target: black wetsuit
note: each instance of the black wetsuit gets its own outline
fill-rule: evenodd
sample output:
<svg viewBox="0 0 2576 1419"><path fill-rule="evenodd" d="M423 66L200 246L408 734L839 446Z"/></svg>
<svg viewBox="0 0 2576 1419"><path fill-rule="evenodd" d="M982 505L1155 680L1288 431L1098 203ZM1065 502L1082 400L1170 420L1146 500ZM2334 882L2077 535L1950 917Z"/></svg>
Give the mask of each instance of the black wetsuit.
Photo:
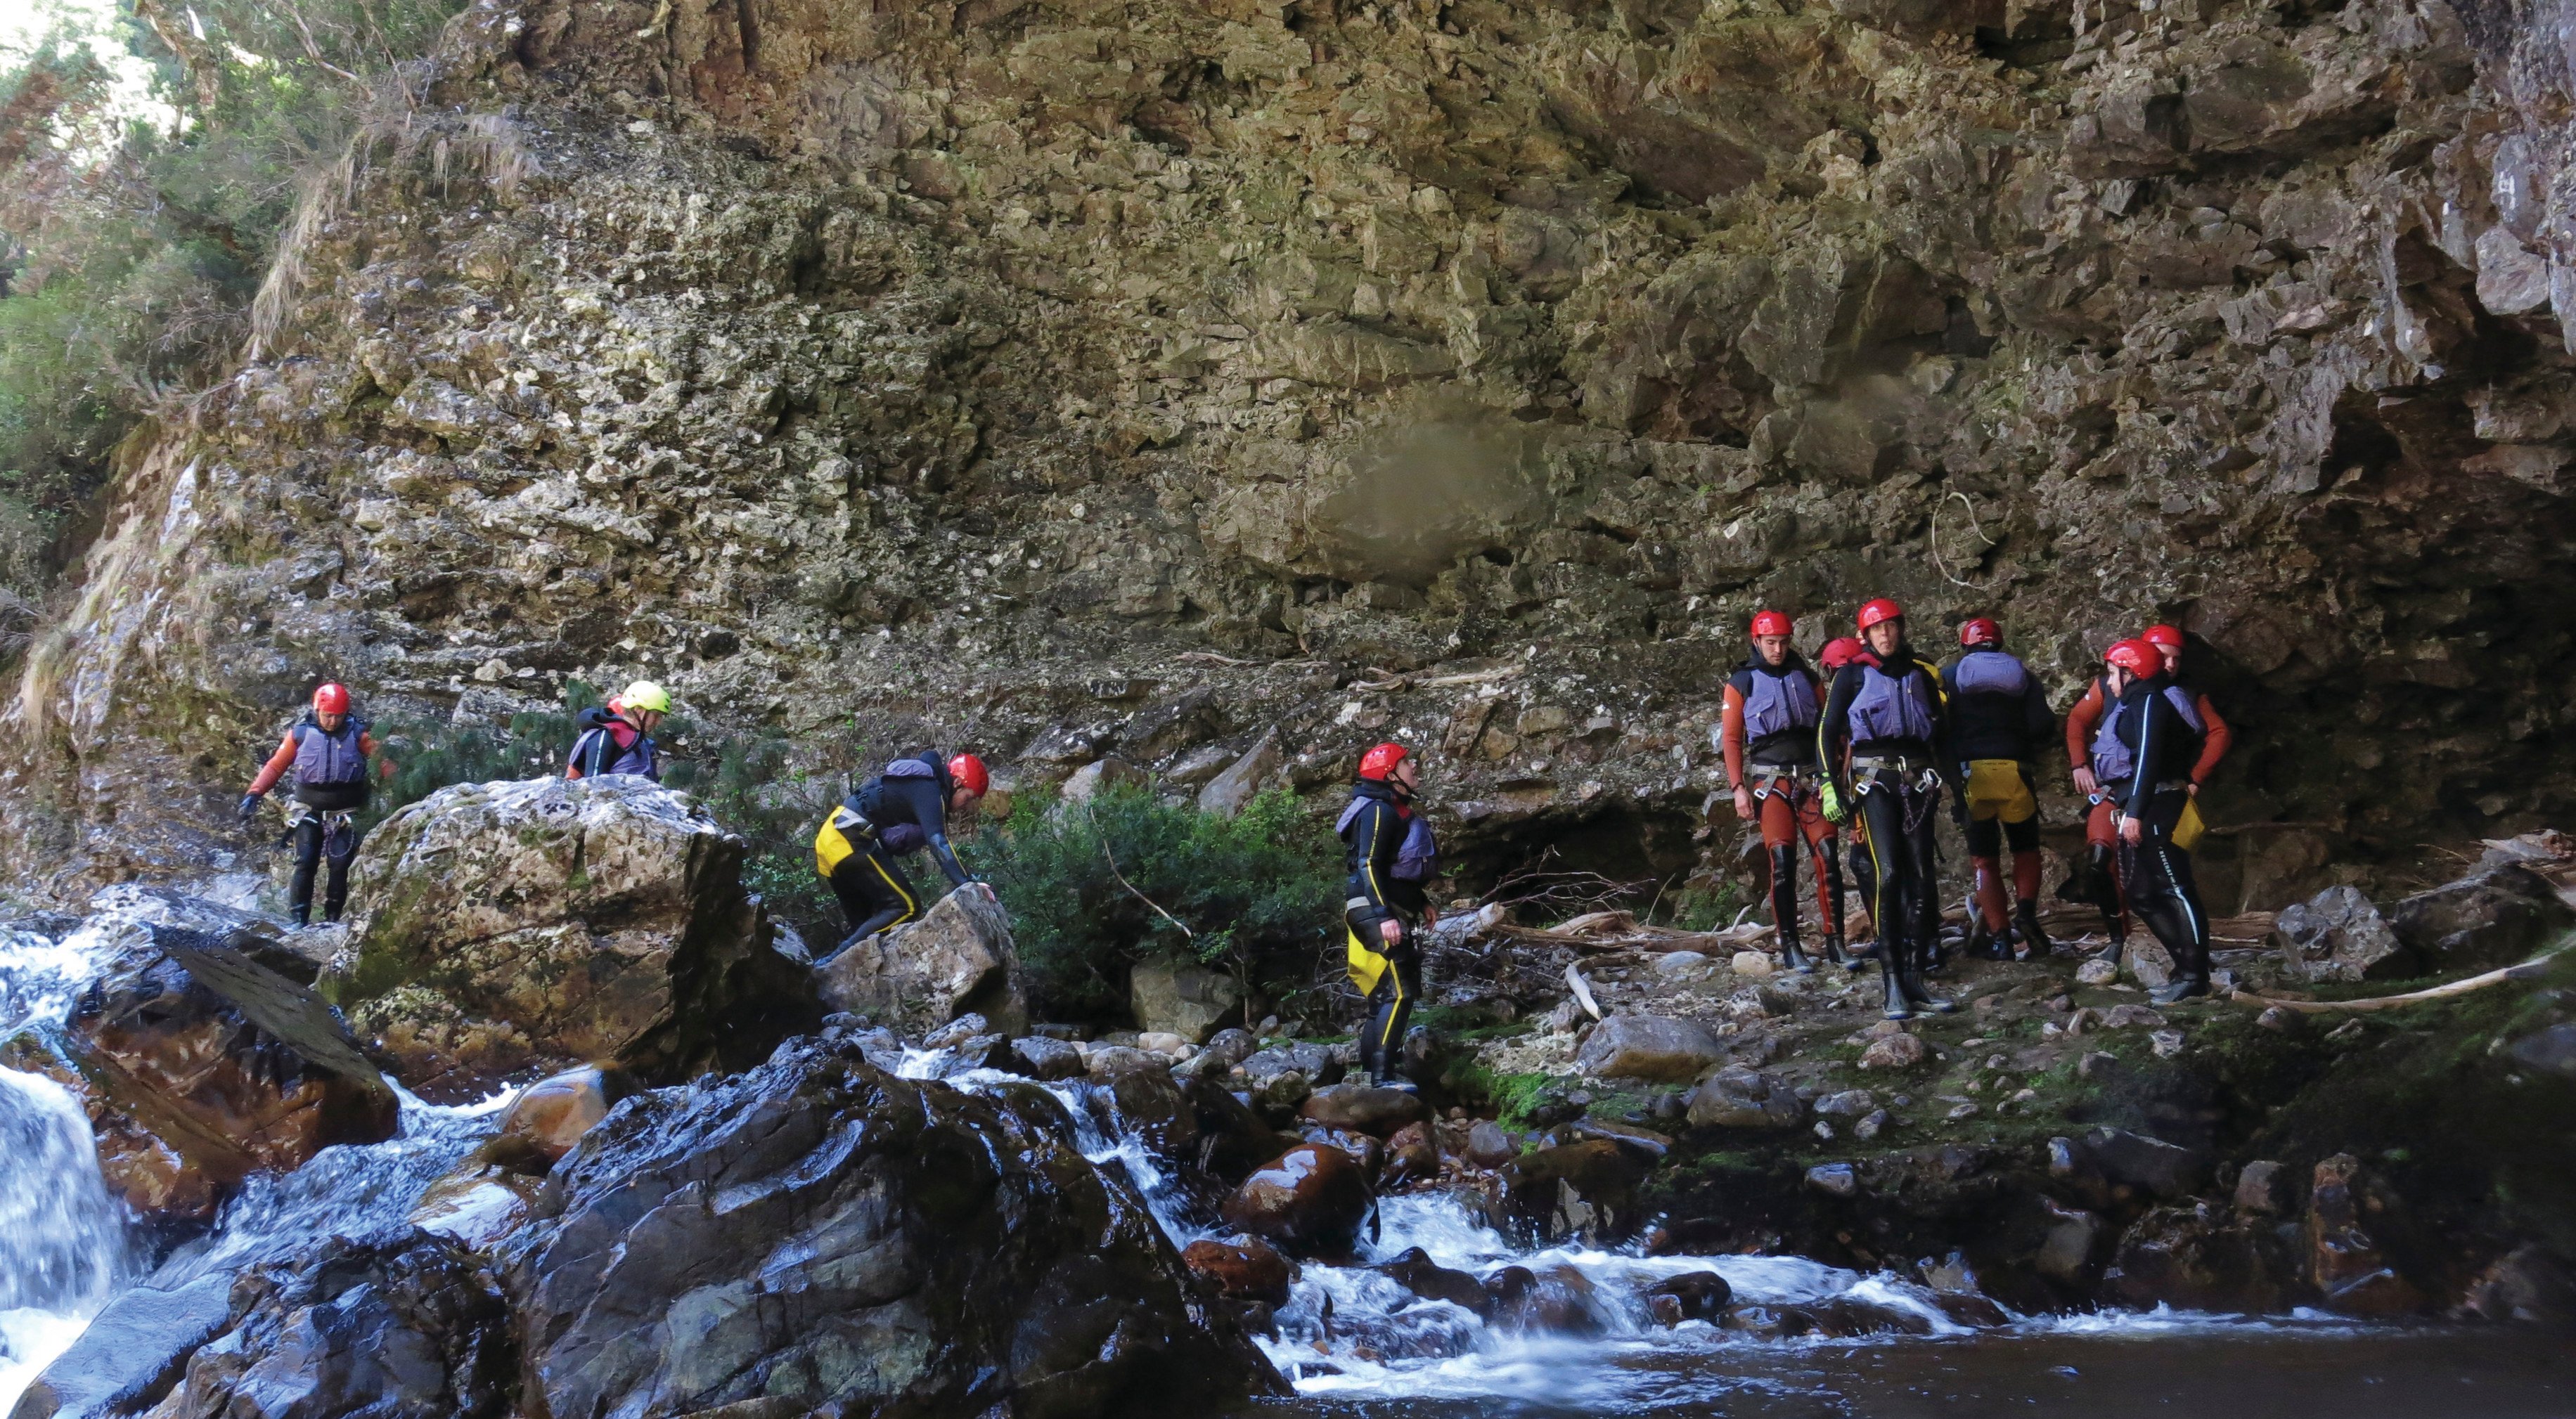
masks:
<svg viewBox="0 0 2576 1419"><path fill-rule="evenodd" d="M1346 844L1346 921L1349 931L1349 961L1353 980L1366 992L1371 1012L1358 1037L1361 1064L1374 1082L1393 1078L1400 1060L1405 1028L1421 985L1421 967L1413 933L1428 904L1425 883L1419 876L1400 875L1406 842L1415 836L1418 817L1388 783L1363 778L1353 785L1353 798L1336 828ZM1396 921L1402 934L1392 944L1384 939L1381 923Z"/></svg>
<svg viewBox="0 0 2576 1419"><path fill-rule="evenodd" d="M1855 661L1837 672L1819 728L1819 749L1844 803L1855 804L1866 825L1872 864L1872 918L1877 930L1890 1014L1898 1012L1900 999L1946 1009L1928 995L1918 976L1935 964L1939 922L1935 812L1941 786L1956 773L1945 751L1950 733L1936 669L1902 645L1882 666Z"/></svg>
<svg viewBox="0 0 2576 1419"><path fill-rule="evenodd" d="M890 764L885 773L862 784L829 817L816 835L818 868L838 897L852 928L842 947L882 930L917 919L923 911L922 900L896 859L927 849L954 887L976 880L957 860L947 836L946 809L955 789L946 765L936 752L928 751Z"/></svg>
<svg viewBox="0 0 2576 1419"><path fill-rule="evenodd" d="M2116 715L2115 735L2128 749L2133 772L2123 783L2104 786L2125 815L2141 822L2141 839L2135 846L2122 842L2122 875L2131 909L2168 950L2182 979L2206 982L2210 973L2208 916L2197 891L2190 854L2172 842L2173 830L2191 801L2190 778L2202 749L2202 737L2168 696L2174 680L2162 674L2135 679L2105 715Z"/></svg>

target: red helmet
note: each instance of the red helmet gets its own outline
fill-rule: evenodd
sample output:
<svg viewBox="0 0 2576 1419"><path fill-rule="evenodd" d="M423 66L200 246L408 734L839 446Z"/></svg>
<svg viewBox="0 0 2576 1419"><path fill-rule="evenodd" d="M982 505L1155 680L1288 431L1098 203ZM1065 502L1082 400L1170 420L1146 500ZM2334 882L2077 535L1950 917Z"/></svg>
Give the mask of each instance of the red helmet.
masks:
<svg viewBox="0 0 2576 1419"><path fill-rule="evenodd" d="M2164 665L2162 653L2156 646L2141 638L2123 639L2109 647L2104 656L2105 663L2136 675L2147 676L2162 672Z"/></svg>
<svg viewBox="0 0 2576 1419"><path fill-rule="evenodd" d="M1390 779L1398 765L1408 757L1409 752L1404 745L1393 742L1382 742L1365 751L1359 763L1357 774L1360 779L1383 781Z"/></svg>
<svg viewBox="0 0 2576 1419"><path fill-rule="evenodd" d="M351 695L344 685L335 682L322 684L313 694L312 705L317 714L348 714L351 704Z"/></svg>
<svg viewBox="0 0 2576 1419"><path fill-rule="evenodd" d="M1793 633L1793 620L1786 614L1773 610L1765 609L1757 613L1752 619L1749 633L1754 636L1778 635L1787 636Z"/></svg>
<svg viewBox="0 0 2576 1419"><path fill-rule="evenodd" d="M1961 624L1959 631L1959 642L1963 647L1991 643L2000 643L2002 637L1998 622L1986 617L1975 617Z"/></svg>
<svg viewBox="0 0 2576 1419"><path fill-rule="evenodd" d="M948 772L954 784L980 797L989 791L990 777L986 766L980 758L972 754L961 753L952 757L947 763Z"/></svg>
<svg viewBox="0 0 2576 1419"><path fill-rule="evenodd" d="M1875 625L1886 621L1900 619L1905 615L1902 607L1893 599L1880 597L1869 600L1860 607L1856 618L1858 629L1865 632Z"/></svg>
<svg viewBox="0 0 2576 1419"><path fill-rule="evenodd" d="M2137 639L2161 649L2181 650L2185 643L2184 634L2179 628L2169 624L2156 624L2140 633Z"/></svg>
<svg viewBox="0 0 2576 1419"><path fill-rule="evenodd" d="M1836 670L1866 655L1866 646L1858 638L1845 636L1830 640L1822 648L1819 654L1820 663L1828 670Z"/></svg>

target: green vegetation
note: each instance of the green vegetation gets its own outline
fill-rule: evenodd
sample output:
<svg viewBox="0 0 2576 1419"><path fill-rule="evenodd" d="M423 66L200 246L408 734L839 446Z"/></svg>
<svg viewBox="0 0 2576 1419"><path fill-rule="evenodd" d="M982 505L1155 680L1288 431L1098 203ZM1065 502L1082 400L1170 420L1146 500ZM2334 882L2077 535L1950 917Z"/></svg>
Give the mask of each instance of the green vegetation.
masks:
<svg viewBox="0 0 2576 1419"><path fill-rule="evenodd" d="M1060 1018L1112 1018L1125 1009L1124 973L1132 963L1152 957L1197 960L1278 995L1308 982L1338 923L1339 872L1329 836L1319 832L1293 796L1281 789L1260 794L1232 819L1161 801L1140 788L1108 789L1083 804L1057 806L1023 798L1009 822L983 834L969 851L1013 915L1026 980L1041 1009Z"/></svg>
<svg viewBox="0 0 2576 1419"><path fill-rule="evenodd" d="M66 13L28 48L0 52L0 589L33 597L51 576L52 543L111 478L117 446L142 421L217 377L250 335L250 311L302 196L332 170L370 110L410 108L403 65L426 50L459 0L194 0L184 8L156 0L129 0L104 28ZM144 93L119 75L140 68Z"/></svg>

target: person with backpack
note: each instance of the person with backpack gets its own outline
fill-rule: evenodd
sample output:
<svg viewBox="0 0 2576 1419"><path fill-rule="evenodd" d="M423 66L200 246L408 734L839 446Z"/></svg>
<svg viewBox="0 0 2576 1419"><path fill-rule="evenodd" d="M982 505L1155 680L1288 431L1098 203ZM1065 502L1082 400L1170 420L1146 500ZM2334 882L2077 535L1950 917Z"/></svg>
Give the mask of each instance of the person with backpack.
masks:
<svg viewBox="0 0 2576 1419"><path fill-rule="evenodd" d="M1819 758L1833 776L1838 806L1859 814L1867 826L1874 876L1871 916L1879 937L1885 1018L1909 1019L1920 1009L1943 1014L1956 1008L1951 1000L1931 995L1922 978L1937 962L1939 916L1935 814L1944 785L1958 791L1948 751L1949 727L1938 672L1907 644L1903 609L1883 596L1862 605L1856 619L1872 655L1837 672L1819 727Z"/></svg>
<svg viewBox="0 0 2576 1419"><path fill-rule="evenodd" d="M296 854L289 895L291 916L297 928L309 925L317 870L328 863L323 909L325 922L339 922L346 903L349 871L361 835L354 821L372 794L366 765L376 755L380 775L390 776L395 769L389 757L381 757L367 721L353 717L351 693L340 683L326 683L315 690L308 713L288 730L276 753L259 770L237 808L243 822L252 822L265 795L292 770L295 789L285 811Z"/></svg>
<svg viewBox="0 0 2576 1419"><path fill-rule="evenodd" d="M1813 864L1825 956L1836 965L1851 966L1844 954L1845 929L1838 834L1822 813L1822 777L1814 730L1822 711L1819 682L1790 644L1794 622L1785 613L1763 609L1750 622L1751 653L1724 685L1718 738L1738 817L1757 824L1766 850L1775 932L1785 966L1800 973L1813 973L1815 966L1802 949L1797 886L1799 843L1802 836Z"/></svg>
<svg viewBox="0 0 2576 1419"><path fill-rule="evenodd" d="M2128 639L2107 649L2102 686L2109 702L2091 749L2090 770L2115 810L2129 904L2165 947L2175 964L2176 976L2149 994L2154 1004L2167 1005L2209 993L2210 973L2208 917L2198 895L2187 844L2176 839L2193 801L2191 772L2204 751L2204 726L2191 694L2174 683L2159 648L2141 639Z"/></svg>
<svg viewBox="0 0 2576 1419"><path fill-rule="evenodd" d="M1991 618L1977 617L1964 622L1958 631L1963 653L1942 672L1953 737L1952 751L1965 789L1954 811L1965 831L1974 882L1969 952L1999 959L2027 959L2050 950L2037 916L2042 879L2038 811L2033 782L2033 761L2058 728L2044 689L2023 661L2003 649L2001 627ZM2002 854L2007 845L2013 855L2013 903L2008 909L2002 874Z"/></svg>
<svg viewBox="0 0 2576 1419"><path fill-rule="evenodd" d="M860 785L824 820L814 839L817 871L837 897L851 926L848 935L816 965L822 966L871 935L918 919L924 911L923 900L896 859L926 850L955 889L983 883L957 860L948 834L951 822L970 815L990 788L990 775L981 758L965 752L943 760L934 750L891 761L882 773Z"/></svg>
<svg viewBox="0 0 2576 1419"><path fill-rule="evenodd" d="M603 707L586 710L576 717L577 737L567 757L565 779L574 780L617 773L635 775L660 782L660 755L652 734L671 709L669 692L654 682L637 680Z"/></svg>
<svg viewBox="0 0 2576 1419"><path fill-rule="evenodd" d="M1359 761L1350 800L1334 825L1346 852L1346 954L1349 977L1368 1002L1369 1014L1358 1034L1359 1063L1371 1084L1412 1092L1416 1086L1399 1072L1406 1024L1421 989L1421 960L1414 933L1438 920L1428 898L1429 883L1437 874L1437 848L1426 819L1415 803L1420 781L1418 760L1403 744L1385 741L1367 750Z"/></svg>

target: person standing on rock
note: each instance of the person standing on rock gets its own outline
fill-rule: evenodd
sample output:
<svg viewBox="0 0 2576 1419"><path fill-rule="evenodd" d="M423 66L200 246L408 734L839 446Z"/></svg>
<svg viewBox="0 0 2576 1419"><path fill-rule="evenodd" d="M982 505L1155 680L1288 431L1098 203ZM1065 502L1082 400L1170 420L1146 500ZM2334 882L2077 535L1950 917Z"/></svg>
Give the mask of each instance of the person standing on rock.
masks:
<svg viewBox="0 0 2576 1419"><path fill-rule="evenodd" d="M2013 959L2017 932L2020 959L2046 953L2050 947L2038 920L2038 898L2042 883L2033 765L2041 749L2058 731L2044 689L2023 661L2003 649L2001 627L1991 618L1977 617L1964 622L1958 631L1963 653L1942 672L1952 731L1952 749L1965 790L1959 802L1975 884L1970 953ZM2002 874L2002 852L2008 845L2013 855L2013 902L2008 910Z"/></svg>
<svg viewBox="0 0 2576 1419"><path fill-rule="evenodd" d="M367 760L376 755L381 776L390 776L394 767L389 757L379 756L367 722L352 716L350 691L338 683L326 683L315 690L309 713L289 729L275 754L262 766L239 804L241 820L252 821L264 796L291 770L295 777L294 795L285 810L297 857L290 887L290 910L296 927L308 926L318 867L328 863L324 921L338 922L346 905L348 873L360 835L354 820L370 799Z"/></svg>
<svg viewBox="0 0 2576 1419"><path fill-rule="evenodd" d="M1369 1002L1370 1012L1358 1036L1360 1063L1374 1085L1411 1091L1414 1085L1398 1072L1406 1025L1421 988L1420 956L1413 936L1417 926L1437 922L1426 891L1436 872L1436 846L1425 818L1413 804L1419 785L1419 764L1404 745L1388 741L1370 748L1361 758L1349 802L1335 828L1345 845L1348 874L1346 886L1347 965L1351 980Z"/></svg>
<svg viewBox="0 0 2576 1419"><path fill-rule="evenodd" d="M2175 842L2175 830L2192 801L2190 772L2203 754L2203 726L2191 694L2175 684L2157 647L2139 638L2119 642L2106 651L2103 687L2110 701L2092 746L2091 772L2115 807L2130 906L2164 946L2175 963L2176 978L2150 993L2159 1005L2208 994L2210 975L2208 916L2198 896L2188 851Z"/></svg>
<svg viewBox="0 0 2576 1419"><path fill-rule="evenodd" d="M2092 747L2110 700L2101 677L2096 677L2067 715L2066 742L2076 788L2088 797L2087 861L2060 890L2061 897L2094 905L2102 911L2110 942L2099 958L2117 965L2124 951L2128 922L2115 823L2115 806L2091 766ZM2191 771L2189 791L2195 798L2231 745L2232 733L2207 695L2185 688L2203 729L2203 748ZM2166 672L2180 685L2184 634L2171 624L2157 624L2136 638L2158 649Z"/></svg>
<svg viewBox="0 0 2576 1419"><path fill-rule="evenodd" d="M1836 832L1823 815L1820 791L1822 778L1814 730L1822 711L1820 685L1790 644L1793 619L1775 610L1762 610L1750 622L1751 653L1725 684L1719 738L1738 817L1758 825L1767 854L1775 929L1784 963L1792 970L1811 974L1815 968L1801 947L1797 884L1799 841L1802 836L1813 861L1825 954L1836 965L1846 965L1840 856Z"/></svg>
<svg viewBox="0 0 2576 1419"><path fill-rule="evenodd" d="M667 690L654 682L638 680L608 702L606 708L585 710L576 720L580 732L567 758L565 779L573 780L610 774L632 774L660 782L659 748L651 735L671 709L671 698Z"/></svg>
<svg viewBox="0 0 2576 1419"><path fill-rule="evenodd" d="M851 926L850 933L818 966L878 932L916 920L923 912L922 900L896 859L927 850L955 888L982 883L956 859L949 837L950 821L969 817L991 786L988 769L977 755L961 753L943 761L935 751L927 751L889 763L883 773L858 786L825 820L814 839L818 873L835 893Z"/></svg>
<svg viewBox="0 0 2576 1419"><path fill-rule="evenodd" d="M1935 819L1942 786L1955 776L1946 748L1949 731L1938 673L1906 641L1903 609L1890 598L1875 598L1862 606L1856 619L1872 655L1837 672L1819 727L1819 758L1828 768L1845 811L1857 811L1867 827L1874 875L1871 915L1878 933L1886 1018L1907 1020L1918 1010L1950 1012L1954 1002L1930 994L1922 976L1934 963L1938 925Z"/></svg>

